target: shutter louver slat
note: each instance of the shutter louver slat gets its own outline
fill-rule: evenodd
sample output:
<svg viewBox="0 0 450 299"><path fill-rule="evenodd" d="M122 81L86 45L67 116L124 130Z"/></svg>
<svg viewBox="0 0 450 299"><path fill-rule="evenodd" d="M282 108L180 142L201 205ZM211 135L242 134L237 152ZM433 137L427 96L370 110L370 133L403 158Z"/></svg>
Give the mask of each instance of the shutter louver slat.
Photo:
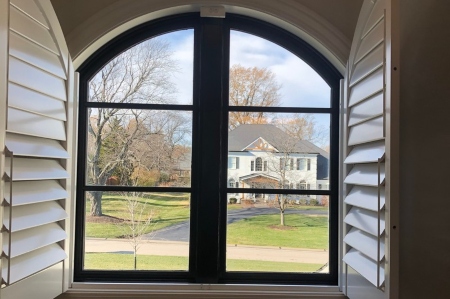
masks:
<svg viewBox="0 0 450 299"><path fill-rule="evenodd" d="M378 255L377 248L378 245L377 238L362 231L355 228L352 228L346 235L344 239L345 243L363 253L363 254L376 261L378 259L377 256ZM384 241L383 238L380 242L380 256L379 261L383 260L384 256Z"/></svg>
<svg viewBox="0 0 450 299"><path fill-rule="evenodd" d="M11 31L10 38L10 49L9 54L32 65L37 67L63 79L67 79L65 74L61 68L61 64L57 55L39 46L25 38Z"/></svg>
<svg viewBox="0 0 450 299"><path fill-rule="evenodd" d="M348 126L350 127L355 125L366 121L381 115L383 114L383 93L380 93L368 99L357 104L351 108L350 113L351 117L348 122Z"/></svg>
<svg viewBox="0 0 450 299"><path fill-rule="evenodd" d="M344 183L349 184L367 186L378 187L378 171L377 164L361 164L359 165L355 165L350 172L346 178L345 177ZM380 179L382 183L384 181L385 175L384 164L381 164L381 168L380 170L381 172Z"/></svg>
<svg viewBox="0 0 450 299"><path fill-rule="evenodd" d="M68 153L58 141L49 139L27 136L15 134L8 133L6 134L5 143L9 150L13 151L15 156L25 156L32 157L49 158L68 159L69 157Z"/></svg>
<svg viewBox="0 0 450 299"><path fill-rule="evenodd" d="M376 47L382 42L384 41L384 20L382 20L382 21L378 23L374 29L362 40L360 46L356 55L356 58L355 63L357 63Z"/></svg>
<svg viewBox="0 0 450 299"><path fill-rule="evenodd" d="M65 198L68 196L68 192L55 180L45 180L41 181L33 181L13 182L13 206L18 206L23 205L43 202L57 200ZM9 183L5 183L5 200L9 205L9 196L10 198L9 189Z"/></svg>
<svg viewBox="0 0 450 299"><path fill-rule="evenodd" d="M378 236L378 220L377 213L356 207L352 207L345 217L344 222L374 236ZM384 213L380 213L380 235L382 235L385 229Z"/></svg>
<svg viewBox="0 0 450 299"><path fill-rule="evenodd" d="M9 61L9 81L15 83L37 91L39 92L64 101L66 99L65 88L65 82L64 80L24 62L14 57L10 56Z"/></svg>
<svg viewBox="0 0 450 299"><path fill-rule="evenodd" d="M8 108L8 116L7 131L9 132L40 137L47 138L59 140L66 140L65 123L62 121L48 118L44 116L19 110L12 108Z"/></svg>
<svg viewBox="0 0 450 299"><path fill-rule="evenodd" d="M384 141L371 143L355 146L352 150L348 155L344 162L346 164L370 163L377 163L379 158L383 156L385 152L385 145Z"/></svg>
<svg viewBox="0 0 450 299"><path fill-rule="evenodd" d="M363 37L366 37L371 30L381 21L384 19L384 12L385 6L384 1L377 1L373 2L371 3L375 3L370 15L367 20L364 30L362 34Z"/></svg>
<svg viewBox="0 0 450 299"><path fill-rule="evenodd" d="M350 192L345 199L345 203L351 205L366 209L372 211L376 212L378 209L378 193L377 189L372 187L358 186L354 186ZM380 209L383 209L385 204L385 195L384 188L380 188Z"/></svg>
<svg viewBox="0 0 450 299"><path fill-rule="evenodd" d="M48 96L34 91L19 85L13 83L9 83L8 88L8 103L9 107L28 112L41 115L50 118L63 121L67 121L66 120L65 102L59 99ZM34 101L28 101L31 97Z"/></svg>
<svg viewBox="0 0 450 299"><path fill-rule="evenodd" d="M369 54L360 61L356 66L354 70L353 75L350 82L350 86L354 85L361 81L370 74L374 72L374 71L383 67L383 60L384 48L382 44L381 44Z"/></svg>
<svg viewBox="0 0 450 299"><path fill-rule="evenodd" d="M361 253L354 249L351 249L343 258L344 262L351 267L374 285L377 285L377 269L378 263L372 260L365 256ZM385 277L384 272L384 265L385 264L381 263L379 275L380 285L383 285Z"/></svg>
<svg viewBox="0 0 450 299"><path fill-rule="evenodd" d="M30 17L41 24L46 28L49 29L49 26L45 18L39 9L34 2L35 1L23 0L11 0L11 4L13 5L22 11Z"/></svg>
<svg viewBox="0 0 450 299"><path fill-rule="evenodd" d="M3 228L11 232L16 232L22 230L47 224L54 222L60 221L67 218L67 214L63 208L55 201L51 201L42 203L35 204L25 205L13 207L12 229L10 229L9 224L9 211L10 207L4 207Z"/></svg>
<svg viewBox="0 0 450 299"><path fill-rule="evenodd" d="M12 238L12 245L11 250L12 254L10 255L8 247L9 235L5 234L5 238L3 248L3 254L10 257L10 258L14 258L18 256L63 240L67 237L66 232L56 223L51 223L45 225L29 229L16 232L11 234Z"/></svg>
<svg viewBox="0 0 450 299"><path fill-rule="evenodd" d="M13 177L14 181L42 180L57 179L64 179L69 177L68 173L61 165L57 160L42 159L22 158L15 158L14 161ZM9 164L9 158L5 160L7 160L8 162L5 168L5 172L9 174L10 173Z"/></svg>
<svg viewBox="0 0 450 299"><path fill-rule="evenodd" d="M48 29L38 23L34 20L30 18L26 15L13 6L11 6L10 15L10 29L20 34L34 42L39 45L57 54L59 52Z"/></svg>
<svg viewBox="0 0 450 299"><path fill-rule="evenodd" d="M37 272L47 268L57 263L63 261L67 257L65 252L59 245L55 244L51 244L51 245L44 247L23 255L17 257L10 260L11 274L9 284L12 284L33 274ZM8 278L7 268L8 270L8 260L5 260L5 264L2 270L2 275L3 279Z"/></svg>
<svg viewBox="0 0 450 299"><path fill-rule="evenodd" d="M348 139L348 145L351 146L384 139L383 129L383 125L384 121L382 116L359 124L351 127L350 128Z"/></svg>
<svg viewBox="0 0 450 299"><path fill-rule="evenodd" d="M348 106L350 107L366 99L383 90L383 82L384 76L383 69L380 69L369 76L351 88L349 99L349 103Z"/></svg>

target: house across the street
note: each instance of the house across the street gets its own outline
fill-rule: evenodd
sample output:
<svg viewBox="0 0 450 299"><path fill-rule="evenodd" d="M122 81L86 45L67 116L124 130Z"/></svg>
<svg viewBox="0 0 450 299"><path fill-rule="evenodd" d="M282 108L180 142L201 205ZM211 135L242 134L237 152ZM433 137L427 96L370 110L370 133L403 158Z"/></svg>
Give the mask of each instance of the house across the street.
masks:
<svg viewBox="0 0 450 299"><path fill-rule="evenodd" d="M268 124L244 124L229 132L228 145L228 185L232 188L259 188L282 189L304 189L327 190L329 183L329 156L327 152L307 140L299 140L292 137L274 125ZM250 193L228 193L228 199L234 197L238 200L247 199L269 201L276 196L272 195L248 192ZM302 199L308 200L316 196L292 196L292 200L298 201Z"/></svg>

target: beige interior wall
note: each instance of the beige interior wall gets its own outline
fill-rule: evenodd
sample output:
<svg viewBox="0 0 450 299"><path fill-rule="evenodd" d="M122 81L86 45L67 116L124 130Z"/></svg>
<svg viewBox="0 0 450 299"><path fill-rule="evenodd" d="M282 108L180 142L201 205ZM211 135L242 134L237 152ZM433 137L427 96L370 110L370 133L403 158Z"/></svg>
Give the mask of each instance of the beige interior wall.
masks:
<svg viewBox="0 0 450 299"><path fill-rule="evenodd" d="M450 74L450 2L439 0L401 0L400 33L401 52L400 64L400 199L400 299L420 298L450 298L450 193L447 189L450 185Z"/></svg>

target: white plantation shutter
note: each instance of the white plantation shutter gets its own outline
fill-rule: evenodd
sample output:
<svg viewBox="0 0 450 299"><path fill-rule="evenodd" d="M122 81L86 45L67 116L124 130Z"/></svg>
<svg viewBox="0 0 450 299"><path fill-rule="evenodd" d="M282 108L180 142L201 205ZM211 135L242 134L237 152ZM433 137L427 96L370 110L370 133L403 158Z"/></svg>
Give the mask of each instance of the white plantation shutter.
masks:
<svg viewBox="0 0 450 299"><path fill-rule="evenodd" d="M364 292L364 298L388 298L384 291L385 285L386 248L385 207L386 196L385 183L386 178L385 165L386 148L385 144L386 132L386 115L385 111L386 83L386 21L385 14L386 0L366 0L362 7L350 55L345 84L346 91L345 110L346 141L344 147L345 157L344 161L345 167L344 187L345 191L344 239L345 247L343 260L346 264L346 293L349 298L361 298Z"/></svg>
<svg viewBox="0 0 450 299"><path fill-rule="evenodd" d="M9 7L9 35L7 119L4 135L5 153L3 182L2 259L2 295L6 298L15 298L32 296L36 298L48 298L57 296L63 289L64 260L67 256L67 229L69 225L67 219L70 205L68 189L70 185L70 150L71 144L68 140L68 123L72 109L73 77L70 60L56 17L49 0L11 0ZM45 291L20 287L20 282L24 280L30 285L46 276Z"/></svg>

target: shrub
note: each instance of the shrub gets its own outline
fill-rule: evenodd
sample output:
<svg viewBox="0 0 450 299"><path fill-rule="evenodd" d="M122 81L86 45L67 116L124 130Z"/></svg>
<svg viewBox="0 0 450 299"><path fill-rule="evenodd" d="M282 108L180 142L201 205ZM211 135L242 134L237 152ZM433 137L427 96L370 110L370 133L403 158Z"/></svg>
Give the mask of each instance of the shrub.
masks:
<svg viewBox="0 0 450 299"><path fill-rule="evenodd" d="M236 204L237 202L237 198L233 197L229 199L229 203L232 204Z"/></svg>
<svg viewBox="0 0 450 299"><path fill-rule="evenodd" d="M307 203L306 199L303 198L299 200L299 204L302 205L307 205Z"/></svg>
<svg viewBox="0 0 450 299"><path fill-rule="evenodd" d="M320 205L319 204L319 203L317 199L310 199L309 204L309 205L314 206Z"/></svg>

